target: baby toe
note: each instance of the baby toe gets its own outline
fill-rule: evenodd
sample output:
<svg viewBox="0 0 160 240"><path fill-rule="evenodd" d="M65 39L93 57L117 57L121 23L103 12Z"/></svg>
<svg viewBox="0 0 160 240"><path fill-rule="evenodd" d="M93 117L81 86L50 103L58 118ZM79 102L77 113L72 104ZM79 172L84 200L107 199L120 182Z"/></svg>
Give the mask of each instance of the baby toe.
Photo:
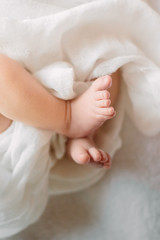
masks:
<svg viewBox="0 0 160 240"><path fill-rule="evenodd" d="M94 148L96 147L92 147L88 149L88 151L93 161L98 162L102 160L102 156L98 149Z"/></svg>
<svg viewBox="0 0 160 240"><path fill-rule="evenodd" d="M100 149L100 151L103 157L101 161L100 162L104 164L104 167L110 168L111 166L111 159L110 155L106 152L104 152L104 151Z"/></svg>
<svg viewBox="0 0 160 240"><path fill-rule="evenodd" d="M109 107L111 103L111 100L109 99L105 99L107 100L102 100L96 101L96 106L99 107Z"/></svg>
<svg viewBox="0 0 160 240"><path fill-rule="evenodd" d="M102 156L101 163L108 163L109 160L108 153L105 153L103 150L99 149L100 152Z"/></svg>
<svg viewBox="0 0 160 240"><path fill-rule="evenodd" d="M95 91L104 90L110 88L112 84L112 80L111 76L107 75L108 76L99 77L101 78L96 79L92 85Z"/></svg>
<svg viewBox="0 0 160 240"><path fill-rule="evenodd" d="M109 91L105 90L101 91L96 91L95 94L95 100L99 100L108 99L110 98L110 94Z"/></svg>
<svg viewBox="0 0 160 240"><path fill-rule="evenodd" d="M107 153L106 153L108 156L108 161L104 163L104 167L109 168L111 168L111 165L112 163L110 155Z"/></svg>
<svg viewBox="0 0 160 240"><path fill-rule="evenodd" d="M110 107L106 108L97 108L97 114L103 115L107 117L108 116L112 116L114 113L115 112L113 107Z"/></svg>
<svg viewBox="0 0 160 240"><path fill-rule="evenodd" d="M81 164L85 164L89 162L90 161L90 157L88 153L87 152L85 153L79 154L79 156L77 156L77 163Z"/></svg>

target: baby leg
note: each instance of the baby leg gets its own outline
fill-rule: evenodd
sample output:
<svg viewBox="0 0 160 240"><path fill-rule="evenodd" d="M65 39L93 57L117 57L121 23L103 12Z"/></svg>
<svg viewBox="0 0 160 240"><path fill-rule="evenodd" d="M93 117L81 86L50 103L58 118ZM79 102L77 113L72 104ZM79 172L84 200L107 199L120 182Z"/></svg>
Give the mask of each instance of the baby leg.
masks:
<svg viewBox="0 0 160 240"><path fill-rule="evenodd" d="M80 164L91 163L97 166L101 167L110 168L111 164L111 159L108 153L106 153L100 149L97 148L94 141L94 137L93 135L85 138L71 139L70 138L67 144L67 152L68 154L75 162ZM120 83L121 75L120 70L119 70L112 74L112 79L113 79L112 83L112 87L108 90L110 92L111 96L111 100L114 105L115 105L118 95L120 87Z"/></svg>
<svg viewBox="0 0 160 240"><path fill-rule="evenodd" d="M67 125L66 112L66 102L62 100L58 99L54 97L34 78L17 62L1 54L0 55L0 109L0 113L10 119L26 123L26 124L45 129L56 130L63 133Z"/></svg>
<svg viewBox="0 0 160 240"><path fill-rule="evenodd" d="M51 130L65 135L71 137L82 137L86 136L102 125L105 120L108 119L114 115L114 109L109 107L109 94L106 89L110 87L111 83L111 79L109 78L96 80L88 90L78 98L69 101L65 101L57 98L52 95L30 74L17 62L1 54L0 55L0 113L10 119L26 123L35 127ZM102 96L102 101L96 98ZM86 118L88 123L86 125Z"/></svg>

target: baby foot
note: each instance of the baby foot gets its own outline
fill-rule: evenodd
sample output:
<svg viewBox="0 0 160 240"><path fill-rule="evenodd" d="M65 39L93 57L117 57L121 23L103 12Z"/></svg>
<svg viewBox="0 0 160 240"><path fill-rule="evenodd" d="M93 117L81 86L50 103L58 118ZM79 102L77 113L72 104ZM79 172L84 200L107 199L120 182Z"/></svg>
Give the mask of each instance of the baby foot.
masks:
<svg viewBox="0 0 160 240"><path fill-rule="evenodd" d="M70 121L69 134L65 134L69 137L76 138L82 137L85 137L91 134L102 125L105 121L114 117L116 113L113 107L110 107L111 102L110 97L110 93L106 90L111 87L112 83L112 80L110 76L104 76L106 77L101 77L95 80L93 83L86 92L85 92L80 96L75 99L71 100L70 107L70 116L71 114Z"/></svg>
<svg viewBox="0 0 160 240"><path fill-rule="evenodd" d="M67 144L67 152L68 154L76 163L81 164L91 164L97 167L103 167L109 169L111 166L111 160L109 154L104 152L103 150L99 149L96 147L94 142L91 138L87 137L86 138L70 139L69 140Z"/></svg>

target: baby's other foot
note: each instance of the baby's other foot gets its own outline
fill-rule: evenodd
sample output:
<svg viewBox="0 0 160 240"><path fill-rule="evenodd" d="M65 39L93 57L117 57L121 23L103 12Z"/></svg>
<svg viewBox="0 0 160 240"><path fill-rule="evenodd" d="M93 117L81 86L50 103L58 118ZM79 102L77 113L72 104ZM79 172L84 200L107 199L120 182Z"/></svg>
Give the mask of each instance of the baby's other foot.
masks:
<svg viewBox="0 0 160 240"><path fill-rule="evenodd" d="M96 147L94 142L91 138L87 137L86 138L70 139L69 140L67 144L67 152L68 154L76 163L81 164L91 164L97 167L103 167L107 169L109 169L111 166L111 159L108 153L104 152L103 150L99 149Z"/></svg>
<svg viewBox="0 0 160 240"><path fill-rule="evenodd" d="M71 100L71 118L70 122L69 133L65 135L74 138L85 137L91 134L102 125L105 121L114 117L116 113L113 107L110 106L111 102L110 97L110 93L106 90L111 87L112 83L112 80L110 76L104 76L106 77L101 77L94 81L87 91L85 92L80 96L75 99Z"/></svg>

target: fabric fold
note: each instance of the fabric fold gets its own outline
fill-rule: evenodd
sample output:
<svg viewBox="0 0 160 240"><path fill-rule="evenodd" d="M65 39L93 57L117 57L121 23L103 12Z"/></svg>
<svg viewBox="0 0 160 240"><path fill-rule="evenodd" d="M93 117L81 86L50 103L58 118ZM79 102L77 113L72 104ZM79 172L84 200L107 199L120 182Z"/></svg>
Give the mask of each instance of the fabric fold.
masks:
<svg viewBox="0 0 160 240"><path fill-rule="evenodd" d="M96 142L99 147L113 155L121 146L120 130L123 122L124 113L125 109L133 120L138 129L145 134L154 135L160 131L160 113L159 108L160 98L159 94L160 84L160 71L159 67L160 59L160 34L158 30L160 25L160 17L151 7L141 0L121 0L117 1L109 0L99 0L60 10L51 14L48 9L48 15L34 18L15 19L11 14L0 18L0 52L18 61L29 71L54 95L62 99L71 99L79 95L89 87L92 79L97 77L115 72L118 68L122 68L123 81L120 95L116 105L117 115L112 121L107 121L97 133ZM60 194L78 191L84 189L97 181L104 175L106 171L87 166L80 166L68 159L65 153L66 138L55 133L34 128L19 122L14 122L10 131L0 136L0 178L3 185L0 190L0 237L10 236L18 232L37 220L42 213L47 203L49 193ZM27 14L28 9L23 5L24 15Z"/></svg>

